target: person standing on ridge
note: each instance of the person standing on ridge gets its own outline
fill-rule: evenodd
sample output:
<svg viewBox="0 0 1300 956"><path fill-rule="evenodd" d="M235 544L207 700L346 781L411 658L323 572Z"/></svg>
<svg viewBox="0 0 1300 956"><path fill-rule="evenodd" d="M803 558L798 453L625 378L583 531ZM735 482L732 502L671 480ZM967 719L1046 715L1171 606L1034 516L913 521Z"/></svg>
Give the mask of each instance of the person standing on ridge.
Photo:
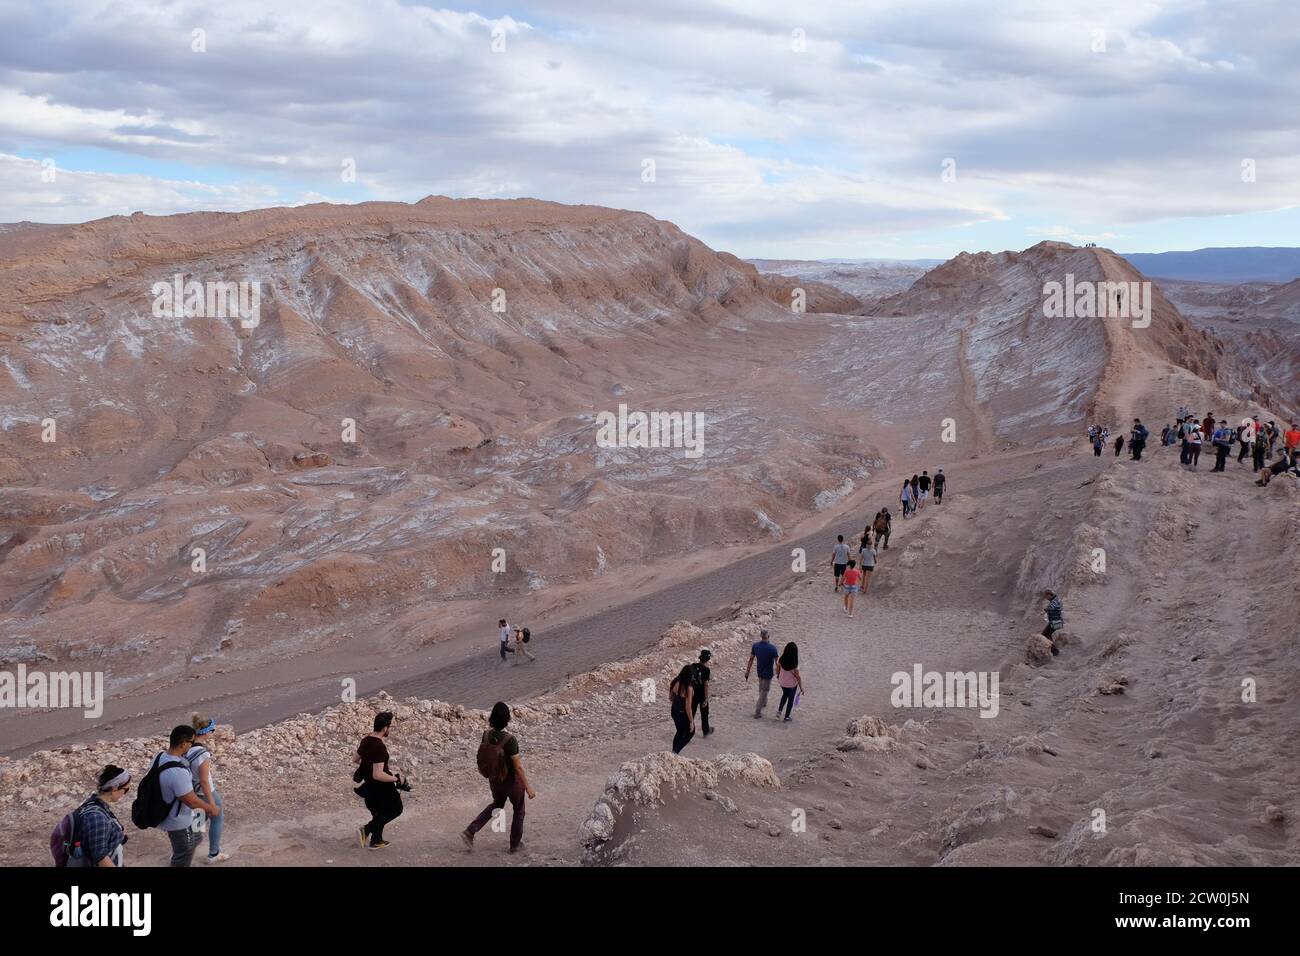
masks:
<svg viewBox="0 0 1300 956"><path fill-rule="evenodd" d="M1135 418L1130 438L1131 459L1135 461L1140 461L1141 457L1149 432L1139 419Z"/></svg>
<svg viewBox="0 0 1300 956"><path fill-rule="evenodd" d="M1225 464L1231 448L1234 433L1228 428L1225 420L1221 420L1212 435L1212 444L1215 450L1216 458L1213 472L1226 472Z"/></svg>
<svg viewBox="0 0 1300 956"><path fill-rule="evenodd" d="M758 641L751 646L751 654L746 666L745 677L747 682L753 667L757 662L757 672L759 693L754 714L755 719L762 718L762 712L766 705L771 682L774 676L774 664L779 656L779 650L770 640L768 629L761 629Z"/></svg>
<svg viewBox="0 0 1300 956"><path fill-rule="evenodd" d="M849 546L844 543L843 534L837 536L837 544L833 547L832 558L832 564L835 582L834 592L839 593L842 583L842 579L849 560L850 552Z"/></svg>

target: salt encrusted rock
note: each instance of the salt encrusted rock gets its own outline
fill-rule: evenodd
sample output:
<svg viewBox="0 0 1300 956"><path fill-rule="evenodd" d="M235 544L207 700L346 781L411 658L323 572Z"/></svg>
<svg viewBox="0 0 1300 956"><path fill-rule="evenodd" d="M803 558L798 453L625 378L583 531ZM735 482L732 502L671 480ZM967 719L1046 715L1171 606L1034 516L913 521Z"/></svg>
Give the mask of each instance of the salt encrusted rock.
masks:
<svg viewBox="0 0 1300 956"><path fill-rule="evenodd" d="M1052 643L1040 634L1036 633L1028 638L1025 649L1025 662L1036 666L1050 661L1052 657L1051 651Z"/></svg>

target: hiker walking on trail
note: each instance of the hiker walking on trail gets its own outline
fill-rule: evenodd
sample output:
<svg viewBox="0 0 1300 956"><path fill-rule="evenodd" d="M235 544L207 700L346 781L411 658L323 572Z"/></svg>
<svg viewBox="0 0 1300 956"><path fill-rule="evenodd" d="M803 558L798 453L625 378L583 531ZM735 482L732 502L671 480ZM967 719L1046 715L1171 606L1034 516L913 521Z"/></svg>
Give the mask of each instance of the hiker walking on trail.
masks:
<svg viewBox="0 0 1300 956"><path fill-rule="evenodd" d="M841 587L843 576L849 562L850 550L849 546L844 543L844 538L841 533L837 538L837 542L833 549L832 560L835 582L834 592L838 593Z"/></svg>
<svg viewBox="0 0 1300 956"><path fill-rule="evenodd" d="M776 645L770 641L768 629L761 629L758 641L751 646L751 654L746 666L745 677L747 682L754 666L757 662L757 671L759 694L754 714L755 719L761 718L763 709L766 707L771 681L774 676L774 665L779 655Z"/></svg>
<svg viewBox="0 0 1300 956"><path fill-rule="evenodd" d="M942 469L939 469L933 479L934 495L936 505L941 505L946 483L946 478Z"/></svg>
<svg viewBox="0 0 1300 956"><path fill-rule="evenodd" d="M905 480L900 493L900 501L902 509L902 517L905 519L910 516L913 506L915 500L911 489L911 485L909 481Z"/></svg>
<svg viewBox="0 0 1300 956"><path fill-rule="evenodd" d="M1266 466L1266 459L1268 448L1268 442L1267 437L1263 429L1257 429L1253 449L1253 463L1252 472L1258 472Z"/></svg>
<svg viewBox="0 0 1300 956"><path fill-rule="evenodd" d="M1094 457L1101 457L1104 445L1104 440L1101 434L1099 432L1093 439L1092 445L1093 449Z"/></svg>
<svg viewBox="0 0 1300 956"><path fill-rule="evenodd" d="M196 713L191 717L191 724L195 729L195 744L185 753L185 759L190 769L195 793L219 807L223 806L221 797L215 786L211 746L217 725L215 719ZM229 855L220 849L226 816L223 809L222 815L205 820L200 817L201 811L196 811L196 831L201 834L206 828L209 847L205 862L209 864L219 864L229 859Z"/></svg>
<svg viewBox="0 0 1300 956"><path fill-rule="evenodd" d="M112 812L111 806L121 800L129 790L131 773L111 764L104 767L98 778L97 790L78 807L65 816L51 836L51 849L56 866L81 868L94 867L124 867L123 850L128 838L123 827Z"/></svg>
<svg viewBox="0 0 1300 956"><path fill-rule="evenodd" d="M876 554L869 537L865 533L858 552L861 580L860 593L865 594L869 586L872 573L876 563Z"/></svg>
<svg viewBox="0 0 1300 956"><path fill-rule="evenodd" d="M922 507L930 495L930 491L932 480L928 474L928 471L923 471L919 479L919 488L918 507Z"/></svg>
<svg viewBox="0 0 1300 956"><path fill-rule="evenodd" d="M514 653L514 648L510 645L512 630L508 624L506 619L499 619L499 630L500 658L503 663L505 662L507 653Z"/></svg>
<svg viewBox="0 0 1300 956"><path fill-rule="evenodd" d="M694 666L694 692L692 696L692 719L699 712L701 716L701 727L703 736L707 738L714 730L709 723L709 706L711 671L707 664L711 659L711 650L705 649L700 652L698 662Z"/></svg>
<svg viewBox="0 0 1300 956"><path fill-rule="evenodd" d="M797 645L793 642L788 642L777 662L777 678L782 694L777 710L778 716L785 707L784 723L791 721L791 712L798 697L805 693L799 669L799 658Z"/></svg>
<svg viewBox="0 0 1300 956"><path fill-rule="evenodd" d="M1289 429L1283 436L1283 444L1284 452L1291 460L1294 465L1298 454L1300 456L1300 425L1296 422L1292 422Z"/></svg>
<svg viewBox="0 0 1300 956"><path fill-rule="evenodd" d="M373 731L361 740L352 762L358 766L352 779L360 785L353 791L363 798L366 808L371 814L371 820L357 829L361 846L371 849L382 849L391 845L384 838L384 827L402 814L403 810L399 787L410 789L401 776L391 771L389 764L390 755L386 745L394 715L387 711L376 714L373 723Z"/></svg>
<svg viewBox="0 0 1300 956"><path fill-rule="evenodd" d="M138 828L145 829L156 827L167 833L172 849L170 865L174 867L189 867L201 836L192 829L193 809L203 810L210 817L220 817L221 808L197 796L194 792L191 771L183 756L192 748L195 736L194 728L188 725L179 725L172 730L169 739L169 747L156 756L142 781L132 808L132 820Z"/></svg>
<svg viewBox="0 0 1300 956"><path fill-rule="evenodd" d="M1199 459L1203 443L1203 437L1200 427L1195 425L1189 439L1189 456L1188 460L1190 468L1194 470L1198 467Z"/></svg>
<svg viewBox="0 0 1300 956"><path fill-rule="evenodd" d="M873 530L875 534L877 546L882 550L888 550L888 541L891 531L891 517L887 509L883 509L876 516L873 523Z"/></svg>
<svg viewBox="0 0 1300 956"><path fill-rule="evenodd" d="M528 650L527 645L531 639L531 633L528 628L516 626L514 629L514 643L513 652L515 656L514 661L516 665L519 662L520 658L525 656L531 661L536 661L535 656Z"/></svg>
<svg viewBox="0 0 1300 956"><path fill-rule="evenodd" d="M670 711L676 730L672 747L673 754L679 754L694 736L693 707L695 669L693 664L686 664L670 684Z"/></svg>
<svg viewBox="0 0 1300 956"><path fill-rule="evenodd" d="M843 599L845 610L849 617L853 617L853 608L855 597L859 590L861 578L861 574L858 570L854 559L850 561L844 577L844 595Z"/></svg>
<svg viewBox="0 0 1300 956"><path fill-rule="evenodd" d="M1052 590L1048 589L1042 593L1048 604L1043 608L1048 621L1041 634L1051 642L1051 652L1054 656L1059 655L1059 650L1056 644L1054 634L1064 628L1062 601Z"/></svg>
<svg viewBox="0 0 1300 956"><path fill-rule="evenodd" d="M1114 445L1114 455L1117 459L1123 451L1124 437L1122 433L1116 437Z"/></svg>
<svg viewBox="0 0 1300 956"><path fill-rule="evenodd" d="M488 781L492 800L460 835L467 852L472 852L475 835L498 813L504 813L505 802L510 801L512 811L509 844L509 853L524 851L523 830L527 800L535 799L536 793L529 782L520 754L519 744L515 736L506 730L511 718L510 708L503 702L496 702L489 715L489 728L482 736L476 758L479 771Z"/></svg>

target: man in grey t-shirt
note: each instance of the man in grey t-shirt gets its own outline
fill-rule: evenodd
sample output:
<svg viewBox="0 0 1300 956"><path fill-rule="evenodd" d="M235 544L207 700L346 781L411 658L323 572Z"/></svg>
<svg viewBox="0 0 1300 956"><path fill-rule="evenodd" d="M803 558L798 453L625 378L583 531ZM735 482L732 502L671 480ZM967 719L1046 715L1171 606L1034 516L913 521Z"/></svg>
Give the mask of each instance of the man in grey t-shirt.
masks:
<svg viewBox="0 0 1300 956"><path fill-rule="evenodd" d="M193 789L191 769L183 757L192 746L195 738L195 730L187 725L179 725L172 730L169 740L169 748L155 757L155 763L176 764L163 770L159 776L162 799L171 806L170 812L158 827L168 834L172 849L170 865L174 867L187 867L191 865L193 854L203 835L191 829L194 809L202 809L211 817L221 816L220 807L197 796Z"/></svg>
<svg viewBox="0 0 1300 956"><path fill-rule="evenodd" d="M832 561L835 578L835 592L839 591L842 585L842 579L848 563L850 554L850 547L844 543L844 538L842 534L837 536L837 543L833 549Z"/></svg>

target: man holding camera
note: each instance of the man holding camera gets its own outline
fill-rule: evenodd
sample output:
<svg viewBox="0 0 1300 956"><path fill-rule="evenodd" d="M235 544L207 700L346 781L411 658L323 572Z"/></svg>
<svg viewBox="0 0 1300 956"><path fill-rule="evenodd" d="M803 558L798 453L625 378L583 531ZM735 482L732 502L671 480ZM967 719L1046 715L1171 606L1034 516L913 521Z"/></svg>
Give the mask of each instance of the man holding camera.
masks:
<svg viewBox="0 0 1300 956"><path fill-rule="evenodd" d="M358 828L359 839L362 847L381 849L390 845L383 837L384 827L403 813L402 801L399 790L410 791L410 784L399 774L391 773L389 767L389 753L385 742L389 735L393 718L392 712L381 712L374 717L374 731L362 739L352 761L358 765L353 778L359 785L354 791L363 798L372 818L369 822Z"/></svg>

